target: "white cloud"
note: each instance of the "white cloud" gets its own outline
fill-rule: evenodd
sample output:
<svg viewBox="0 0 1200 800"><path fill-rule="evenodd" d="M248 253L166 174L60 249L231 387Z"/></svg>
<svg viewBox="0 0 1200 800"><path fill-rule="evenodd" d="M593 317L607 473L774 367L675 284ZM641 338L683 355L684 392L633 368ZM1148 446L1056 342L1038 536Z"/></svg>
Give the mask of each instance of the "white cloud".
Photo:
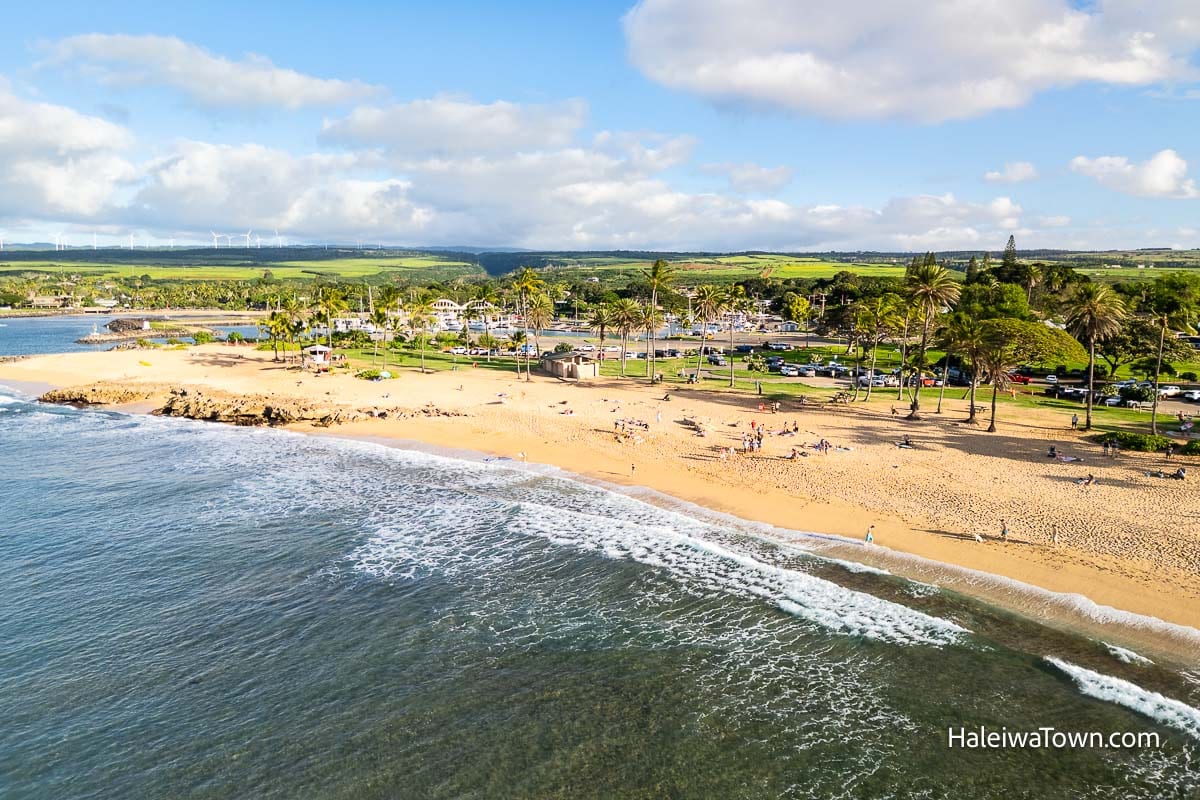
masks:
<svg viewBox="0 0 1200 800"><path fill-rule="evenodd" d="M1176 0L1148 4L1138 0L1105 0L1088 9L1066 0L1012 0L1008 2L955 2L951 0L867 0L839 6L835 14L817 0L641 0L623 19L631 62L652 80L721 102L736 102L840 118L899 117L927 121L972 117L994 110L1021 106L1039 91L1089 82L1126 86L1142 86L1195 77L1189 60L1200 44L1200 4Z"/></svg>
<svg viewBox="0 0 1200 800"><path fill-rule="evenodd" d="M418 235L430 212L413 204L407 197L408 183L393 176L371 177L376 165L369 156L313 154L300 156L258 145L221 145L192 141L176 142L173 153L147 166L141 187L125 215L142 226L203 232L210 228L225 232L279 229L311 233L313 238L348 237L385 232L400 236Z"/></svg>
<svg viewBox="0 0 1200 800"><path fill-rule="evenodd" d="M84 217L101 212L119 186L135 180L135 167L120 155L120 151L133 143L133 136L125 128L96 117L88 116L62 106L31 101L13 94L6 80L0 78L0 216L54 216L61 219Z"/></svg>
<svg viewBox="0 0 1200 800"><path fill-rule="evenodd" d="M1070 168L1075 172L1094 178L1103 185L1117 191L1138 196L1183 199L1200 197L1200 193L1193 179L1187 177L1188 165L1174 150L1164 149L1140 164L1131 163L1128 158L1121 156L1104 156L1093 158L1078 156L1070 161Z"/></svg>
<svg viewBox="0 0 1200 800"><path fill-rule="evenodd" d="M220 144L187 139L161 144L157 156L138 164L127 159L134 138L126 128L67 108L22 100L0 85L0 219L6 228L94 231L136 231L208 242L209 229L227 233L281 229L292 241L352 240L356 238L414 244L487 243L535 248L794 249L920 249L976 246L978 242L1002 243L1010 230L1020 230L1021 207L1006 196L975 203L950 195L895 198L880 208L815 203L803 205L737 193L684 191L671 183L670 171L689 162L696 143L691 137L648 132L604 131L590 138L532 137L513 132L505 149L472 153L473 141L457 142L453 152L417 152L419 139L403 150L380 145L342 152L296 153L252 143ZM785 176L778 170L749 164L707 166L749 189L776 184Z"/></svg>
<svg viewBox="0 0 1200 800"><path fill-rule="evenodd" d="M363 106L355 109L344 119L324 121L321 137L327 143L363 147L380 147L411 156L435 153L483 153L569 144L586 121L587 107L583 101L574 100L555 105L521 105L503 101L482 104L447 96L383 106Z"/></svg>
<svg viewBox="0 0 1200 800"><path fill-rule="evenodd" d="M1032 163L1026 162L1007 162L1002 171L989 171L985 173L984 178L987 182L998 183L1016 183L1029 181L1038 178L1038 172Z"/></svg>
<svg viewBox="0 0 1200 800"><path fill-rule="evenodd" d="M1040 226L1046 228L1059 228L1068 226L1071 222L1071 217L1063 215L1056 215L1054 216L1048 216L1040 217L1038 221Z"/></svg>
<svg viewBox="0 0 1200 800"><path fill-rule="evenodd" d="M714 163L705 165L701 168L704 173L726 177L732 191L742 193L769 193L777 190L791 182L793 176L792 169L785 167L766 167L750 162L741 163Z"/></svg>
<svg viewBox="0 0 1200 800"><path fill-rule="evenodd" d="M264 57L250 54L237 61L213 54L198 46L171 36L86 34L62 39L48 46L50 64L77 66L83 73L109 85L169 86L183 92L196 104L211 107L236 106L240 107L277 106L289 109L353 102L378 92L378 88L356 81L319 78L276 66Z"/></svg>

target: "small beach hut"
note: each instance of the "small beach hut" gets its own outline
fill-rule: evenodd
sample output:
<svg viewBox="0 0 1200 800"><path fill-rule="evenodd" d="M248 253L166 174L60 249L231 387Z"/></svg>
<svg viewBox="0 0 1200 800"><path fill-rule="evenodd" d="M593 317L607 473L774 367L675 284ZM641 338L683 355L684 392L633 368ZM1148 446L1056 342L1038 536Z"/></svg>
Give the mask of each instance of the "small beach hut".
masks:
<svg viewBox="0 0 1200 800"><path fill-rule="evenodd" d="M559 378L580 380L599 377L599 362L589 354L578 352L567 352L565 353L552 353L544 355L541 360L541 365L544 370Z"/></svg>
<svg viewBox="0 0 1200 800"><path fill-rule="evenodd" d="M303 349L303 353L305 357L311 364L319 366L325 366L329 364L330 360L331 348L318 344Z"/></svg>

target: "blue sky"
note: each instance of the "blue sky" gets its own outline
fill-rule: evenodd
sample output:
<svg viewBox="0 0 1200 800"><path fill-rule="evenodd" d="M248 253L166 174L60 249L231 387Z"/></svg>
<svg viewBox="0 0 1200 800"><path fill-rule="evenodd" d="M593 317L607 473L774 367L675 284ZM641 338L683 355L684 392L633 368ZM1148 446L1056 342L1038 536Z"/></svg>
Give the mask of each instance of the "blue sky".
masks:
<svg viewBox="0 0 1200 800"><path fill-rule="evenodd" d="M816 1L647 0L632 2L485 4L204 4L203 8L150 3L21 5L8 13L9 46L0 52L0 231L7 241L127 242L209 242L210 232L280 234L295 242L367 240L409 245L466 244L565 249L1000 249L1010 233L1025 247L1200 246L1197 51L1200 46L1200 6L1175 0L1102 0L1085 6L1054 0L984 3L964 14L961 2L857 0L834 11Z"/></svg>

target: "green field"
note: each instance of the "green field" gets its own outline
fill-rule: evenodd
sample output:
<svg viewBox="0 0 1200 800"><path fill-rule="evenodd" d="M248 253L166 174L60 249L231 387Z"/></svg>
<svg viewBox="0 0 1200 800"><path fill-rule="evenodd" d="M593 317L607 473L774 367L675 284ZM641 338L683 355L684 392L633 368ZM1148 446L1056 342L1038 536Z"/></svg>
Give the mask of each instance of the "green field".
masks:
<svg viewBox="0 0 1200 800"><path fill-rule="evenodd" d="M898 259L884 263L871 263L851 261L833 261L816 258L796 257L774 254L751 254L669 259L683 283L728 283L749 278L768 276L773 279L806 279L829 278L840 272L849 271L865 276L882 277L902 277L908 262ZM615 257L574 258L555 262L551 270L577 277L596 277L606 282L620 279L631 280L640 276L642 271L650 266L651 261L622 259Z"/></svg>
<svg viewBox="0 0 1200 800"><path fill-rule="evenodd" d="M57 262L51 260L0 262L0 277L30 272L98 277L127 278L147 275L154 280L256 280L269 270L275 279L311 279L321 276L332 276L340 278L362 278L386 273L426 281L451 279L460 276L476 276L484 274L477 265L430 255L388 257L347 257L309 260L187 264L111 263L81 261Z"/></svg>

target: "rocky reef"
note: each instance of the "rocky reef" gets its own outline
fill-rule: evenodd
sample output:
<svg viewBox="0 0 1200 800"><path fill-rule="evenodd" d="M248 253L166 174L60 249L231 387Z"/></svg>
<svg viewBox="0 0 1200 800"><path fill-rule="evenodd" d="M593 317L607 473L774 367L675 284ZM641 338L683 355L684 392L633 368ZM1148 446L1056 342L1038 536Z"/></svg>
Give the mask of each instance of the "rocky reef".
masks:
<svg viewBox="0 0 1200 800"><path fill-rule="evenodd" d="M302 423L317 427L325 427L366 419L404 418L418 416L464 416L463 412L443 410L430 405L415 410L399 408L358 408L330 402L314 402L305 398L250 394L245 395L201 388L132 383L98 383L89 385L52 390L39 398L44 402L78 405L115 405L154 400L162 403L150 412L155 415L177 417L247 426L277 426Z"/></svg>

